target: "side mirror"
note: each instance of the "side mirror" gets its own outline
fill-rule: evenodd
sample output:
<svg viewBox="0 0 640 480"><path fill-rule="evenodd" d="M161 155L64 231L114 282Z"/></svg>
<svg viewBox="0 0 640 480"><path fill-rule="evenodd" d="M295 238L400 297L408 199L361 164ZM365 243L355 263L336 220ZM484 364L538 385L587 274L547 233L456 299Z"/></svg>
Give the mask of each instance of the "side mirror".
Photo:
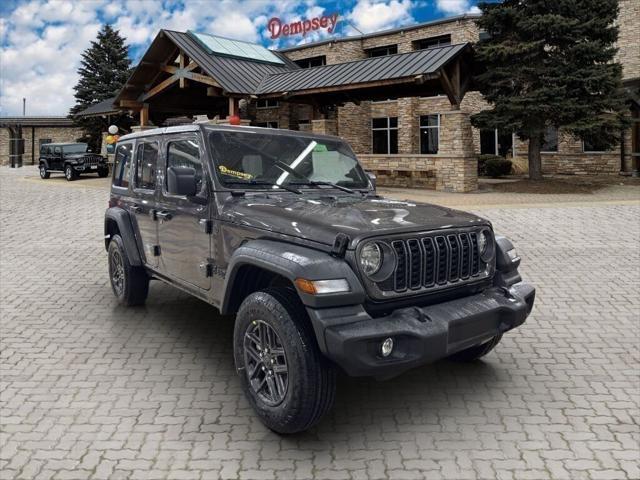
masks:
<svg viewBox="0 0 640 480"><path fill-rule="evenodd" d="M376 175L372 172L370 171L366 171L366 174L370 181L372 185L374 190L376 189L377 185L377 179Z"/></svg>
<svg viewBox="0 0 640 480"><path fill-rule="evenodd" d="M175 195L191 197L195 196L197 192L196 190L197 186L196 173L195 169L190 167L169 167L167 170L167 185L168 193Z"/></svg>

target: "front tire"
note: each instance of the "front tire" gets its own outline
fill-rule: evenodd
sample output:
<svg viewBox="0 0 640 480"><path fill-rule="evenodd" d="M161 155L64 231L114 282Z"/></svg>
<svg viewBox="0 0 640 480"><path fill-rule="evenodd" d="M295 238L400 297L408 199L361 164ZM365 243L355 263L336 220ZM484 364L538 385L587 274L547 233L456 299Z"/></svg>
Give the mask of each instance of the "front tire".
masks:
<svg viewBox="0 0 640 480"><path fill-rule="evenodd" d="M109 275L112 289L119 302L123 305L128 306L143 305L148 295L149 278L144 268L137 266L132 266L129 262L124 246L122 238L116 234L111 239L108 250L108 257Z"/></svg>
<svg viewBox="0 0 640 480"><path fill-rule="evenodd" d="M109 174L109 169L107 168L99 168L97 172L99 177L100 178L104 178L108 176Z"/></svg>
<svg viewBox="0 0 640 480"><path fill-rule="evenodd" d="M498 334L493 338L485 343L473 346L449 356L448 358L454 361L461 362L472 362L486 355L495 348L502 338L502 334Z"/></svg>
<svg viewBox="0 0 640 480"><path fill-rule="evenodd" d="M49 179L50 177L50 172L49 172L44 164L41 164L39 167L39 172L41 179Z"/></svg>
<svg viewBox="0 0 640 480"><path fill-rule="evenodd" d="M78 175L78 174L73 167L69 164L67 164L64 171L65 177L67 181L73 181L77 179Z"/></svg>
<svg viewBox="0 0 640 480"><path fill-rule="evenodd" d="M287 288L272 288L249 295L243 302L237 315L234 332L234 357L244 393L262 422L269 428L277 433L288 434L304 431L316 425L333 404L335 396L336 376L335 369L319 350L305 309L294 290Z"/></svg>

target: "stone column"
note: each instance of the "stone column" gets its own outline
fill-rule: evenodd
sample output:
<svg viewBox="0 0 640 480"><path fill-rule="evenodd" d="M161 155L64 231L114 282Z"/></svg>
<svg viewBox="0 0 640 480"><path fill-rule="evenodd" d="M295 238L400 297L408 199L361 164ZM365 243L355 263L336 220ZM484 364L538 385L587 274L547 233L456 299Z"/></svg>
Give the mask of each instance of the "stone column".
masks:
<svg viewBox="0 0 640 480"><path fill-rule="evenodd" d="M440 139L438 155L436 162L436 189L445 191L458 192L469 192L477 189L477 158L474 152L472 131L469 114L460 110L453 110L441 113L440 122Z"/></svg>
<svg viewBox="0 0 640 480"><path fill-rule="evenodd" d="M315 119L311 121L312 125L312 132L319 134L336 135L338 134L337 127L337 121L334 119L328 119Z"/></svg>
<svg viewBox="0 0 640 480"><path fill-rule="evenodd" d="M418 111L418 98L414 97L405 97L397 99L398 123L398 153L403 154L415 154L419 153L419 142L418 138L419 130L419 117L416 112Z"/></svg>

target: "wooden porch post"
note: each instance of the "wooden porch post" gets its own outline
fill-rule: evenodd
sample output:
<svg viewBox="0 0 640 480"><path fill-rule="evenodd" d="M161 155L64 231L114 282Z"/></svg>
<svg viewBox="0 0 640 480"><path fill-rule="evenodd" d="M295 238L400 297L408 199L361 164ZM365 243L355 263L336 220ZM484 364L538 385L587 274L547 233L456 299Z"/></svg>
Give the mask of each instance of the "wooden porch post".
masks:
<svg viewBox="0 0 640 480"><path fill-rule="evenodd" d="M140 126L143 127L148 126L149 120L149 105L148 103L144 103L140 111Z"/></svg>

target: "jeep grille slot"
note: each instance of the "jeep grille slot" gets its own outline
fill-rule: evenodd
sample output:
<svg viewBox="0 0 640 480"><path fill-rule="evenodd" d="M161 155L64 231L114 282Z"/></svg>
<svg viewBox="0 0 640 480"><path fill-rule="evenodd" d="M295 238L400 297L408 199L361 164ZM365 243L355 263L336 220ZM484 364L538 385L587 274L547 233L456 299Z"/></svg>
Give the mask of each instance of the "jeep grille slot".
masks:
<svg viewBox="0 0 640 480"><path fill-rule="evenodd" d="M477 243L477 233L470 231L465 232L453 231L455 232L432 235L426 234L411 238L396 239L389 242L397 258L396 269L388 279L375 284L380 291L392 293L414 293L421 291L433 290L462 284L484 278L489 276L485 263L480 260Z"/></svg>

